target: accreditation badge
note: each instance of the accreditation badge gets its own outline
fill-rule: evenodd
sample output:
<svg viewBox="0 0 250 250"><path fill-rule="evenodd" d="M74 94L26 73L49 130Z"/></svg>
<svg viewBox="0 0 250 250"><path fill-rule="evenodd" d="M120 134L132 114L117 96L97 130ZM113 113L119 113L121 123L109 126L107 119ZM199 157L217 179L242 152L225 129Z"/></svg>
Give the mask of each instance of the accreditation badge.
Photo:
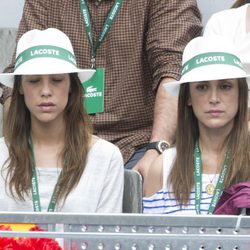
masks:
<svg viewBox="0 0 250 250"><path fill-rule="evenodd" d="M84 103L87 113L90 114L100 113L104 111L104 68L96 68L96 71L94 75L87 81L82 83L82 85L84 89Z"/></svg>

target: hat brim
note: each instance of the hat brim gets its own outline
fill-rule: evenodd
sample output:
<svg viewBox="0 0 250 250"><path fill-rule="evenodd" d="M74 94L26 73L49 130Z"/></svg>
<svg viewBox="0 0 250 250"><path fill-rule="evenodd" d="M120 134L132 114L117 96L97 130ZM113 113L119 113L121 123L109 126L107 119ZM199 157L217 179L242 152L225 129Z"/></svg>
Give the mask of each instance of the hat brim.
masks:
<svg viewBox="0 0 250 250"><path fill-rule="evenodd" d="M77 73L79 78L81 82L84 82L88 80L93 76L96 71L95 69L77 69L71 72L53 72L54 75L55 74L74 73ZM14 73L3 73L1 74L0 75L0 83L8 87L13 88L14 81L14 77L17 75L21 75L20 74ZM39 75L52 74L52 73L38 73ZM30 74L21 74L24 75L34 75L34 73Z"/></svg>
<svg viewBox="0 0 250 250"><path fill-rule="evenodd" d="M225 74L225 71L219 69L221 65L210 65L203 68L200 68L197 70L194 69L187 77L182 77L179 81L175 81L162 84L164 88L170 95L174 96L178 96L180 87L181 84L186 83L198 82L207 81L218 80L229 79L246 78L247 80L249 90L250 88L250 81L247 79L250 79L250 75L247 75L243 70L235 68L235 67L230 70L228 70ZM213 73L216 72L216 74Z"/></svg>

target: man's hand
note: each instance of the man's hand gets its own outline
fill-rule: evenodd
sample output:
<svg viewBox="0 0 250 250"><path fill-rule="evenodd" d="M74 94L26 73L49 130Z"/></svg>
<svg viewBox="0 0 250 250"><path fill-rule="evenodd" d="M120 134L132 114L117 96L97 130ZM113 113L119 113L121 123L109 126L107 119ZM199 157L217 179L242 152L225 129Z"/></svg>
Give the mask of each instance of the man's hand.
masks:
<svg viewBox="0 0 250 250"><path fill-rule="evenodd" d="M145 180L146 179L148 171L150 167L155 160L159 155L159 154L156 150L152 149L148 150L147 150L144 155L137 163L134 167L133 169L138 171L142 176Z"/></svg>

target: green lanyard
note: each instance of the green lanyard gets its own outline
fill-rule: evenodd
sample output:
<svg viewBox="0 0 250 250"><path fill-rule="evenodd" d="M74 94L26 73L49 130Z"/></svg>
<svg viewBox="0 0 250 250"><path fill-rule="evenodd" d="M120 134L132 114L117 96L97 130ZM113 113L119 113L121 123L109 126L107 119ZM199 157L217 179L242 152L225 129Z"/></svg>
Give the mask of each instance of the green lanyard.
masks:
<svg viewBox="0 0 250 250"><path fill-rule="evenodd" d="M194 170L195 190L195 205L196 213L200 215L200 208L202 189L202 167L201 152L197 141L195 146L194 153ZM219 199L221 195L223 189L226 173L228 169L229 154L227 153L226 153L224 161L214 192L208 211L208 214L212 214Z"/></svg>
<svg viewBox="0 0 250 250"><path fill-rule="evenodd" d="M85 0L80 0L80 5L83 18L86 30L91 47L92 53L91 63L92 63L91 67L95 69L95 63L96 53L98 48L105 38L107 34L117 15L123 1L124 0L115 0L115 2L110 11L107 18L106 19L101 32L94 46L93 38L93 34L92 30L90 17L88 8L87 4Z"/></svg>
<svg viewBox="0 0 250 250"><path fill-rule="evenodd" d="M40 197L39 192L37 175L35 165L35 158L33 145L31 135L29 138L29 144L31 152L32 160L32 192L33 204L33 208L35 212L41 212L41 208ZM58 180L57 183L55 187L52 195L50 201L47 211L48 212L54 212L58 195L59 189ZM58 179L59 180L61 176L62 172L61 172Z"/></svg>

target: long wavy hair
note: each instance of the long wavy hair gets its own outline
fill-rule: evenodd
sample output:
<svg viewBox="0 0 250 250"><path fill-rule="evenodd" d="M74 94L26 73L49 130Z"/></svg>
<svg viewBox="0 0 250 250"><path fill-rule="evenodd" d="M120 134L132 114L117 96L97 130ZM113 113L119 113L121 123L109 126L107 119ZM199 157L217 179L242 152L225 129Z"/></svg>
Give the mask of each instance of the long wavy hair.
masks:
<svg viewBox="0 0 250 250"><path fill-rule="evenodd" d="M66 142L60 154L63 160L62 174L59 183L59 191L57 201L63 201L78 183L83 173L85 167L91 139L92 131L92 127L88 116L83 106L83 90L79 79L76 73L70 73L70 80L71 90L69 97L64 113L65 127L66 125L64 142ZM12 95L12 99L6 120L5 133L5 137L9 151L9 158L5 164L7 172L7 179L9 183L9 189L11 194L15 199L24 200L26 195L30 195L31 191L32 165L31 153L30 150L28 140L31 128L31 121L30 112L27 108L24 101L24 96L20 94L21 76L16 76L14 82L14 86Z"/></svg>
<svg viewBox="0 0 250 250"><path fill-rule="evenodd" d="M169 187L173 189L174 196L180 205L187 205L188 203L191 191L194 185L194 150L195 144L199 137L198 121L193 111L192 106L187 105L190 97L189 83L181 84L178 102L178 107L176 141L177 156L168 178ZM231 155L230 156L230 165L225 180L224 187L225 189L238 182L250 180L250 136L248 128L248 88L246 80L244 79L238 79L239 97L239 107L235 119L234 125L231 131L225 141L224 144L226 148L230 148Z"/></svg>
<svg viewBox="0 0 250 250"><path fill-rule="evenodd" d="M230 7L233 8L237 8L245 4L250 3L250 0L238 0Z"/></svg>

